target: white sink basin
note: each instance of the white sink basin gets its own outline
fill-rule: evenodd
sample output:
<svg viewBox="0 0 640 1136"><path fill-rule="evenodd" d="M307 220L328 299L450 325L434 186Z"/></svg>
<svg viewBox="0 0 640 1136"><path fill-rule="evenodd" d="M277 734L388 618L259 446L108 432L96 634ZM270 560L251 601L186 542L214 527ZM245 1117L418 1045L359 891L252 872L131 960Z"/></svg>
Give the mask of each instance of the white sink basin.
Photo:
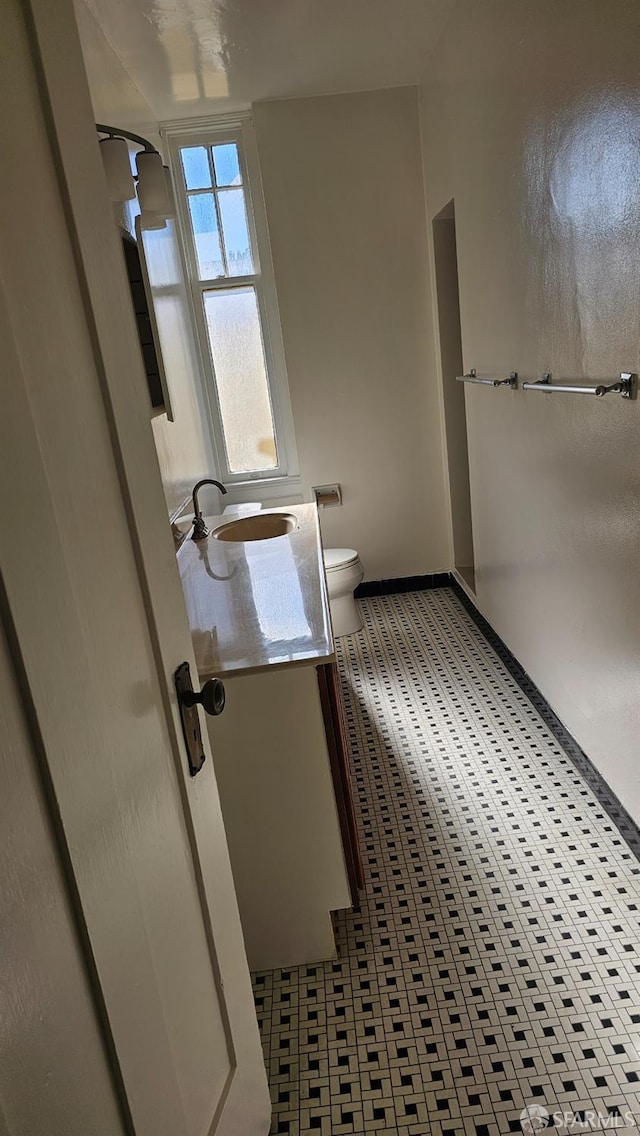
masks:
<svg viewBox="0 0 640 1136"><path fill-rule="evenodd" d="M294 515L287 513L261 513L252 516L239 518L223 525L212 531L211 536L218 540L233 542L245 542L271 539L287 535L297 528L297 520Z"/></svg>

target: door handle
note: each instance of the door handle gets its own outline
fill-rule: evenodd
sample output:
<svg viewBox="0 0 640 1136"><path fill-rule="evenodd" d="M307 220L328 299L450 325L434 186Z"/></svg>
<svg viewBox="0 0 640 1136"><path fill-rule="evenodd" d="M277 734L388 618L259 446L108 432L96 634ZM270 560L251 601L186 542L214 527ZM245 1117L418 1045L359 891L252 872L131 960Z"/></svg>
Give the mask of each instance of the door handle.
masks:
<svg viewBox="0 0 640 1136"><path fill-rule="evenodd" d="M225 692L223 683L218 679L212 679L206 682L200 691L194 691L188 662L184 662L175 671L174 678L184 738L188 756L190 776L195 776L203 766L206 757L203 746L197 707L201 705L206 712L215 716L223 711L225 704Z"/></svg>
<svg viewBox="0 0 640 1136"><path fill-rule="evenodd" d="M187 707L192 707L197 704L201 705L206 712L213 716L217 716L224 710L226 698L224 685L220 679L215 678L207 681L199 692L186 690L180 695L181 703Z"/></svg>

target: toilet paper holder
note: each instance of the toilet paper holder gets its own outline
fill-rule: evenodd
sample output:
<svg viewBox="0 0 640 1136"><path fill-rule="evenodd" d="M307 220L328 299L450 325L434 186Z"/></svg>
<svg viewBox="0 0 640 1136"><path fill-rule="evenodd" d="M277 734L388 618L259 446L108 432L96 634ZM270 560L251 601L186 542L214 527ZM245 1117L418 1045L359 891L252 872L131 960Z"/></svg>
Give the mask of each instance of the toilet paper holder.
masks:
<svg viewBox="0 0 640 1136"><path fill-rule="evenodd" d="M312 487L312 494L316 504L320 508L330 507L342 505L342 489L339 483L329 485L317 486Z"/></svg>

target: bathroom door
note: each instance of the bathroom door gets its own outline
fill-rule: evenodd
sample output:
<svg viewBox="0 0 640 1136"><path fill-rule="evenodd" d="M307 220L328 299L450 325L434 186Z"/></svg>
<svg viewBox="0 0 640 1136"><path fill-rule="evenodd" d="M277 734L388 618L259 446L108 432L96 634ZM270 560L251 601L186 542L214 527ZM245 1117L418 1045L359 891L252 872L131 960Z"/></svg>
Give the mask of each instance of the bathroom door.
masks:
<svg viewBox="0 0 640 1136"><path fill-rule="evenodd" d="M269 1098L211 754L197 778L190 780L173 689L173 671L192 651L151 432L146 386L118 240L104 186L71 0L5 0L0 10L0 129L5 157L0 185L0 354L4 384L0 425L0 615L8 633L14 671L39 762L40 781L66 886L83 986L89 992L117 1107L109 1122L99 1070L86 1081L69 1069L71 1047L52 1043L44 1075L26 1033L36 1036L45 1008L36 992L33 1004L12 981L2 987L2 1021L10 1011L26 1039L20 1088L14 1085L10 1117L0 1107L0 1129L16 1136L74 1132L81 1103L86 1132L120 1136L120 1121L130 1136L256 1136L269 1130ZM50 865L16 857L8 881L18 917L26 884L35 894ZM56 1027L62 1036L75 1029L78 1045L95 1046L95 1031L64 999ZM39 943L43 985L51 950L50 979L62 971L53 925L50 942ZM46 1108L47 1095L61 1106L39 1130L28 1119L37 1096ZM11 771L20 756L9 752L0 769ZM50 1086L67 1078L63 1097Z"/></svg>

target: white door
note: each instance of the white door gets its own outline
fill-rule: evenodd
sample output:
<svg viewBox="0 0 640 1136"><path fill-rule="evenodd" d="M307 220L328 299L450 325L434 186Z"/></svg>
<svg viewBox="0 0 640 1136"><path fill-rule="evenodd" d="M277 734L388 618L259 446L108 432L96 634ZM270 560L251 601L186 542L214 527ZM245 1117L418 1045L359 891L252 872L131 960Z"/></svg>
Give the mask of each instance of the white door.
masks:
<svg viewBox="0 0 640 1136"><path fill-rule="evenodd" d="M14 659L39 752L61 858L75 910L84 976L92 990L120 1120L106 1121L99 1081L69 1087L67 1126L28 1127L29 1136L72 1133L76 1092L95 1113L84 1132L120 1136L120 1123L135 1136L244 1136L269 1130L269 1099L211 757L195 780L189 777L173 687L173 671L192 651L152 439L145 385L120 251L105 192L71 0L4 0L0 13L1 133L4 159L0 190L0 353L3 381L0 420L0 571L4 588L3 612L11 627ZM51 1076L61 1076L69 1055L52 1048ZM46 1093L46 1084L24 1077L26 1115L29 1091ZM91 1046L90 1029L78 1020L78 1038ZM51 936L50 951L65 951Z"/></svg>
<svg viewBox="0 0 640 1136"><path fill-rule="evenodd" d="M37 742L32 735L2 623L4 612L0 617L0 840L0 1022L0 1133L4 1136L59 1136L124 1136L126 1119L121 1115L105 1049L105 1044L84 963L80 938L53 831L37 762Z"/></svg>

